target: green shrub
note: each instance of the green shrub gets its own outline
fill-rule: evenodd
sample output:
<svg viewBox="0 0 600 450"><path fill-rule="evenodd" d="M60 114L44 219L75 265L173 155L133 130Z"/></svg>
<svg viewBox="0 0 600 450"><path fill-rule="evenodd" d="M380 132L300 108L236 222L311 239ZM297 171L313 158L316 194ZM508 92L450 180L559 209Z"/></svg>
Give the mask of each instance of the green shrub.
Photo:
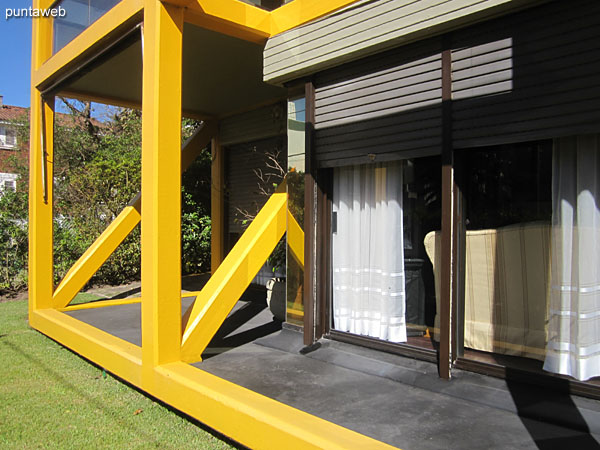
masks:
<svg viewBox="0 0 600 450"><path fill-rule="evenodd" d="M54 152L54 281L58 284L71 267L141 189L141 115L139 111L116 108L109 120L100 125L91 116L92 107L89 103L67 101L66 106L71 114L58 120L55 125ZM182 190L182 270L183 274L204 272L210 269L210 152L205 150L184 175ZM17 193L8 193L0 198L0 295L17 291L27 286L28 230L28 200L27 187L28 169L24 162L15 160L13 166L20 176ZM90 284L120 284L139 279L141 264L140 226L137 226L90 280ZM185 119L182 124L182 139L189 137L198 123ZM25 117L19 124L19 142L26 143L28 139L28 125Z"/></svg>

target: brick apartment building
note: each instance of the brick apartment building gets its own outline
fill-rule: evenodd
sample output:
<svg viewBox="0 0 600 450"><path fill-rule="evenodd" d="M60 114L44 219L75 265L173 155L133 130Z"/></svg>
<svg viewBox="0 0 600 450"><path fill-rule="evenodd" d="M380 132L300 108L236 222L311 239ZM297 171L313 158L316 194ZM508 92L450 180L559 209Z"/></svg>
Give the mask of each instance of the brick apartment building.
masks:
<svg viewBox="0 0 600 450"><path fill-rule="evenodd" d="M28 108L3 104L3 96L0 94L0 193L10 190L17 190L18 177L15 166L15 157L25 163L28 161L28 142L20 142L19 135L24 135L24 133L19 133L17 123L25 118L28 122Z"/></svg>

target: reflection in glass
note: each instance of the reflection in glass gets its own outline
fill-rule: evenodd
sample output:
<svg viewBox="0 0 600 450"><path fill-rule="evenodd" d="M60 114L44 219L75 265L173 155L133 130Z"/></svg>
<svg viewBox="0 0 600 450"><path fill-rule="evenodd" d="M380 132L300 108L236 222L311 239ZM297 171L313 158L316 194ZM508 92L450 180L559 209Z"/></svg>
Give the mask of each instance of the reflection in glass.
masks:
<svg viewBox="0 0 600 450"><path fill-rule="evenodd" d="M550 242L552 155L551 141L545 141L484 148L464 152L465 175L464 190L466 198L465 313L464 344L465 348L499 354L543 360L545 355L547 308L550 289Z"/></svg>
<svg viewBox="0 0 600 450"><path fill-rule="evenodd" d="M66 12L65 17L56 17L53 21L53 54L57 52L65 46L100 17L117 4L121 0L61 0L54 6L55 8L62 7Z"/></svg>
<svg viewBox="0 0 600 450"><path fill-rule="evenodd" d="M286 177L288 193L288 209L302 229L304 223L304 193L305 159L305 98L299 98L288 101L288 172ZM303 325L304 310L303 305L303 279L304 273L303 268L296 259L288 244L287 249L287 273L286 278L287 288L287 321L299 325Z"/></svg>
<svg viewBox="0 0 600 450"><path fill-rule="evenodd" d="M334 329L368 336L392 342L404 342L411 345L433 349L435 345L432 339L436 308L433 270L426 254L424 241L428 233L438 231L441 225L440 192L441 166L439 156L409 159L400 162L380 163L335 169L334 180L332 229L333 259L333 303Z"/></svg>

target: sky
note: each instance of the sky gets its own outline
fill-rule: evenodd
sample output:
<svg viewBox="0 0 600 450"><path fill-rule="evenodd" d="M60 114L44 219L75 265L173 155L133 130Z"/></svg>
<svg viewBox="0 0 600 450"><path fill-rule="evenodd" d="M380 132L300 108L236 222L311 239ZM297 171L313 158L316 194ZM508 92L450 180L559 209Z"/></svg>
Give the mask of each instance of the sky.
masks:
<svg viewBox="0 0 600 450"><path fill-rule="evenodd" d="M0 0L0 53L5 63L0 65L0 93L3 97L3 105L30 107L31 56L31 32L32 18L7 18L6 10L16 8L28 8L32 4L31 0ZM111 108L94 102L92 112L92 116L103 122L112 112ZM57 106L57 111L65 113L69 111L59 102ZM52 20L50 19L34 19L38 20Z"/></svg>
<svg viewBox="0 0 600 450"><path fill-rule="evenodd" d="M31 18L12 18L6 19L6 8L23 8L31 6L31 0L2 0L0 8L0 51L3 63L0 67L0 95L4 96L3 102L7 105L12 105L30 107L30 77L31 55Z"/></svg>

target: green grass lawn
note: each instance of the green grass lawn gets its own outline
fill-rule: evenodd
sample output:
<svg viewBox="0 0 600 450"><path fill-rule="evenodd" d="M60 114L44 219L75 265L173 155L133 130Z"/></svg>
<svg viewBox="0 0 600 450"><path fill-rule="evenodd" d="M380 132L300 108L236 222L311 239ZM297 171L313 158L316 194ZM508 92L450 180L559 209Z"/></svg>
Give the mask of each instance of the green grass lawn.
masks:
<svg viewBox="0 0 600 450"><path fill-rule="evenodd" d="M37 448L170 448L174 449L197 448L223 449L231 447L184 418L121 382L28 326L26 300L0 302L0 448L30 449Z"/></svg>
<svg viewBox="0 0 600 450"><path fill-rule="evenodd" d="M79 292L75 297L69 304L71 305L80 304L96 301L105 299L104 298L104 297L91 293Z"/></svg>

